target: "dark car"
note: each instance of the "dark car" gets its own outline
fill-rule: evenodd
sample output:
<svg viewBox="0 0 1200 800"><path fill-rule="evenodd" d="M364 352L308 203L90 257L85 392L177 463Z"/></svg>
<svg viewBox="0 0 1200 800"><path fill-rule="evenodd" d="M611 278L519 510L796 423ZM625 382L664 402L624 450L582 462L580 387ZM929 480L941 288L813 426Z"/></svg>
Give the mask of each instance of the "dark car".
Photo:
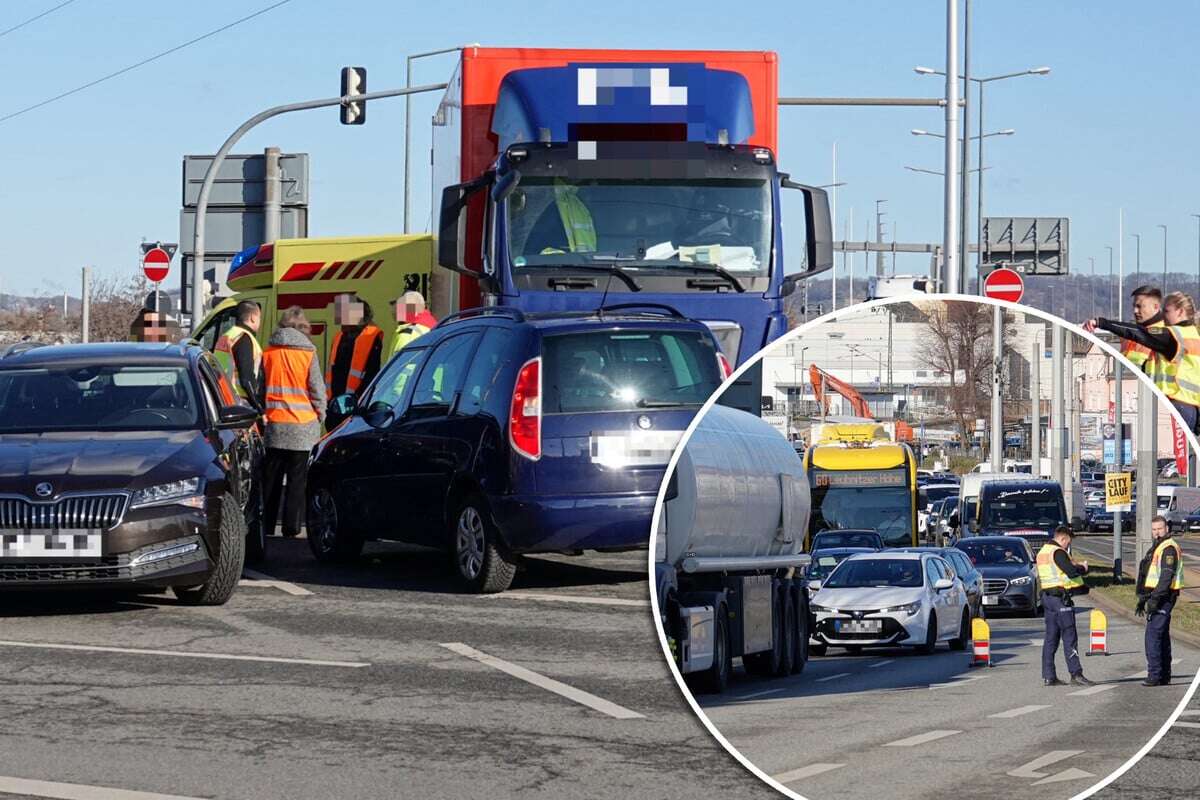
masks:
<svg viewBox="0 0 1200 800"><path fill-rule="evenodd" d="M236 403L234 393L212 356L197 346L123 343L39 347L5 356L0 362L0 584L7 588L83 586L160 590L169 586L185 604L222 604L230 597L241 574L247 547L260 557L265 544L256 474L263 446L252 428L257 416L254 410Z"/></svg>
<svg viewBox="0 0 1200 800"><path fill-rule="evenodd" d="M1036 566L1030 543L1020 536L979 536L962 539L955 547L968 556L983 578L983 606L986 611L1018 611L1034 617L1042 610Z"/></svg>
<svg viewBox="0 0 1200 800"><path fill-rule="evenodd" d="M1183 530L1189 533L1200 532L1200 508L1192 510L1185 518Z"/></svg>
<svg viewBox="0 0 1200 800"><path fill-rule="evenodd" d="M1104 506L1086 509L1085 526L1087 532L1113 531L1114 523L1114 512L1106 510ZM1136 503L1130 505L1130 511L1122 512L1124 522L1123 527L1127 532L1131 529L1136 518ZM1200 525L1195 529L1200 531Z"/></svg>
<svg viewBox="0 0 1200 800"><path fill-rule="evenodd" d="M984 616L983 604L984 590L984 577L971 560L963 551L955 547L924 546L918 547L899 548L903 552L927 552L940 556L951 564L957 576L962 582L967 594L971 617L975 618Z"/></svg>
<svg viewBox="0 0 1200 800"><path fill-rule="evenodd" d="M873 529L837 529L835 530L823 530L814 535L811 543L810 552L835 548L858 547L868 548L872 550L882 550L884 545L881 535Z"/></svg>
<svg viewBox="0 0 1200 800"><path fill-rule="evenodd" d="M484 308L452 316L396 355L378 375L345 421L318 444L310 461L308 535L315 556L320 560L354 557L368 539L400 541L449 549L459 576L475 592L502 591L512 583L518 553L637 549L648 544L652 511L668 459L692 418L728 372L708 326L668 311L640 310L622 305L597 312L527 315L510 308Z"/></svg>
<svg viewBox="0 0 1200 800"><path fill-rule="evenodd" d="M875 552L880 548L868 547L831 547L813 551L810 555L811 560L805 574L810 590L813 588L812 582L822 582L839 563L852 554Z"/></svg>
<svg viewBox="0 0 1200 800"><path fill-rule="evenodd" d="M1007 535L1021 536L1029 540L1035 550L1047 541L1058 525L1069 525L1061 484L1051 480L1031 479L1024 480L984 482L980 488L978 520L973 520L969 529L972 536Z"/></svg>

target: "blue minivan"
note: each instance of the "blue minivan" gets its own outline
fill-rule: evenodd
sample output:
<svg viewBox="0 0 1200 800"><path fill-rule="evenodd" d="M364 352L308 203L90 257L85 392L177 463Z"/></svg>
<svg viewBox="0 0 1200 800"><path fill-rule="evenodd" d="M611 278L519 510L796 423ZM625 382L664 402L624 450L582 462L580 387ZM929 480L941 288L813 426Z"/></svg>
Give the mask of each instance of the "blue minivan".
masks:
<svg viewBox="0 0 1200 800"><path fill-rule="evenodd" d="M308 540L316 558L326 561L356 557L367 540L387 540L439 547L452 553L455 571L473 592L499 592L512 584L518 554L633 549L647 546L654 502L669 457L695 413L731 370L708 327L668 308L623 304L595 312L528 314L505 306L474 309L451 316L395 356L356 402L348 396L333 399L336 408L350 416L313 449L308 480Z"/></svg>

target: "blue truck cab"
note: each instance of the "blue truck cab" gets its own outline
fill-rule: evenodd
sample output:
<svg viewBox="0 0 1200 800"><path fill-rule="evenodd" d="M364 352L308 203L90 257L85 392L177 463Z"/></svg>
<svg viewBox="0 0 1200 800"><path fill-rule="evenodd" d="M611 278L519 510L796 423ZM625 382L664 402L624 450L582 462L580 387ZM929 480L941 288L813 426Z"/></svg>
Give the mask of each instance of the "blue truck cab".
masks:
<svg viewBox="0 0 1200 800"><path fill-rule="evenodd" d="M695 413L726 376L716 342L707 327L670 310L613 304L599 311L538 313L511 308L477 308L452 316L394 356L353 406L349 394L333 402L350 416L314 448L308 479L308 540L317 559L325 561L357 556L366 540L391 540L441 548L451 553L457 575L472 591L501 592L513 581L518 554L636 549L647 546L654 503L669 458Z"/></svg>
<svg viewBox="0 0 1200 800"><path fill-rule="evenodd" d="M779 170L771 148L748 144L756 125L749 84L744 74L693 63L585 63L511 70L501 81L489 129L499 154L485 173L441 190L437 261L441 266L478 281L482 304L513 307L531 313L591 311L616 298L668 305L708 325L730 361L738 365L788 330L783 299L795 291L798 281L832 267L832 238L827 195L822 189L795 183ZM795 189L803 195L805 241L798 268L786 271L780 190Z"/></svg>

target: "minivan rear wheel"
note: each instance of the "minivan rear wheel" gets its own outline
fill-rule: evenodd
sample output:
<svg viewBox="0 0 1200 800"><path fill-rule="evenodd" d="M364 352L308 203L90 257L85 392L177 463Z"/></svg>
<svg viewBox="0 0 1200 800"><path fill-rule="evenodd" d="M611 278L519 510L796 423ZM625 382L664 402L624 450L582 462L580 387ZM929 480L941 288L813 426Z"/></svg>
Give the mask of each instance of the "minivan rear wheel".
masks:
<svg viewBox="0 0 1200 800"><path fill-rule="evenodd" d="M510 587L516 573L516 561L500 542L498 533L489 518L484 502L479 495L470 495L460 502L450 521L454 566L459 577L472 592L479 593L494 593L504 591Z"/></svg>

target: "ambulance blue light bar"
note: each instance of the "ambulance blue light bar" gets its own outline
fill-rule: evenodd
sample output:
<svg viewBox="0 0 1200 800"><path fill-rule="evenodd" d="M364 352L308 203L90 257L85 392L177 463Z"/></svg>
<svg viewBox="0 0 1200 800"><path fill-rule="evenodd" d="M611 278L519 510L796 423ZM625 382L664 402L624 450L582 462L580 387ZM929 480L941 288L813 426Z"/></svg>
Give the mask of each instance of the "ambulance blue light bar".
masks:
<svg viewBox="0 0 1200 800"><path fill-rule="evenodd" d="M606 140L647 141L673 140L722 144L744 144L755 130L750 87L744 75L691 63L653 64L619 64L609 63L515 70L504 77L499 90L492 125L502 151L514 143L539 143Z"/></svg>

